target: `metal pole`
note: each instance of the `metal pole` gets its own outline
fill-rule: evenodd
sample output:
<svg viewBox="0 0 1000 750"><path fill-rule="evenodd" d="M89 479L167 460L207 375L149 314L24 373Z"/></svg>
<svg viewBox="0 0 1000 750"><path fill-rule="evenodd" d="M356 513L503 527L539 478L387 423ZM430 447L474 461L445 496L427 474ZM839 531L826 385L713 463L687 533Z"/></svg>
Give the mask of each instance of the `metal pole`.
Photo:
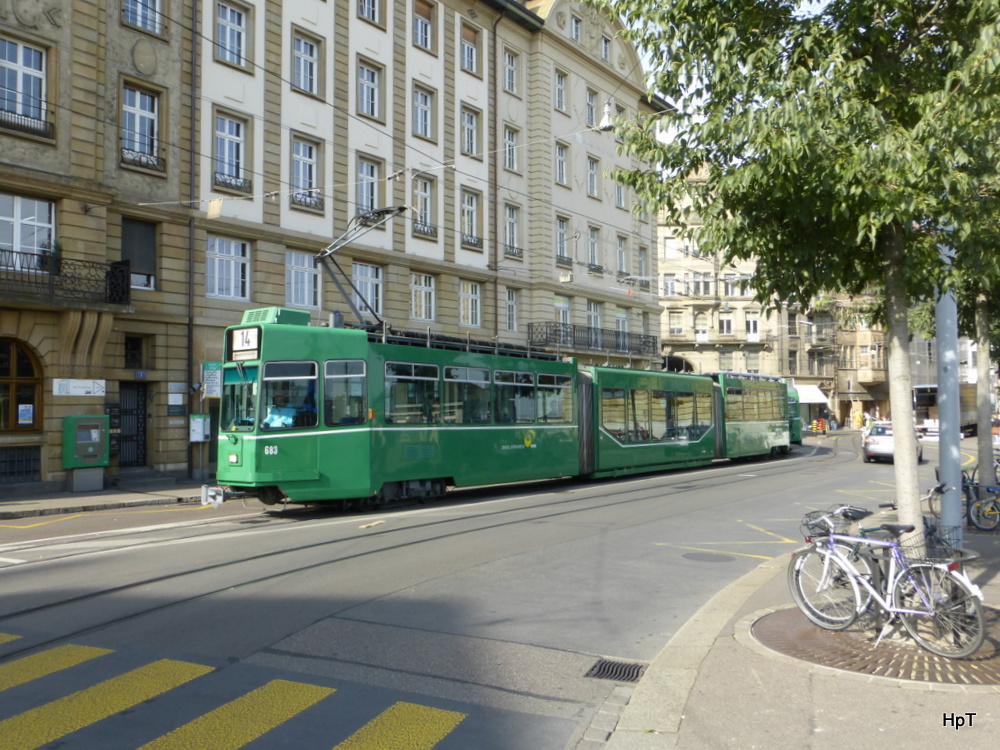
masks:
<svg viewBox="0 0 1000 750"><path fill-rule="evenodd" d="M936 322L938 401L939 417L939 481L945 484L945 490L942 500L941 526L948 536L949 541L960 547L963 541L963 526L960 447L961 435L959 400L959 377L957 303L953 292L948 292L939 296L936 306ZM951 262L951 249L943 246L941 251L947 262Z"/></svg>

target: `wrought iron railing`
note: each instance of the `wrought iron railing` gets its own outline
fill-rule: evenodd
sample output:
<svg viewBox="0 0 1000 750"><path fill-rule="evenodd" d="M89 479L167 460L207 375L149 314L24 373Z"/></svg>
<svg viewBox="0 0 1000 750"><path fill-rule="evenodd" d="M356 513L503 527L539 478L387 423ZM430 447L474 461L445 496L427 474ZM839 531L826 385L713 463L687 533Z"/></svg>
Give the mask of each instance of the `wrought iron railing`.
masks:
<svg viewBox="0 0 1000 750"><path fill-rule="evenodd" d="M612 329L606 329L553 322L529 323L528 338L531 346L564 348L574 350L604 351L655 356L659 355L659 342L657 336L625 332Z"/></svg>
<svg viewBox="0 0 1000 750"><path fill-rule="evenodd" d="M252 192L253 184L251 179L241 176L217 171L213 173L213 184L214 186L249 194Z"/></svg>
<svg viewBox="0 0 1000 750"><path fill-rule="evenodd" d="M35 298L50 304L61 302L93 302L126 305L130 303L131 278L129 261L123 261L109 264L66 258L57 255L41 253L29 253L0 249L0 292Z"/></svg>
<svg viewBox="0 0 1000 750"><path fill-rule="evenodd" d="M432 239L436 239L438 235L438 227L432 224L418 221L415 221L412 226L413 234L419 236Z"/></svg>
<svg viewBox="0 0 1000 750"><path fill-rule="evenodd" d="M292 192L289 197L291 205L320 211L324 210L325 203L323 195L318 195L311 191Z"/></svg>
<svg viewBox="0 0 1000 750"><path fill-rule="evenodd" d="M462 245L481 250L483 247L483 240L480 236L463 233L461 236L461 241Z"/></svg>
<svg viewBox="0 0 1000 750"><path fill-rule="evenodd" d="M33 115L29 115L10 111L5 109L0 109L0 128L4 129L51 139L55 134L55 124L53 120L53 114L50 110L38 108Z"/></svg>
<svg viewBox="0 0 1000 750"><path fill-rule="evenodd" d="M165 160L162 150L158 149L147 151L142 151L123 146L121 149L121 163L127 165L160 172L166 172L166 167Z"/></svg>

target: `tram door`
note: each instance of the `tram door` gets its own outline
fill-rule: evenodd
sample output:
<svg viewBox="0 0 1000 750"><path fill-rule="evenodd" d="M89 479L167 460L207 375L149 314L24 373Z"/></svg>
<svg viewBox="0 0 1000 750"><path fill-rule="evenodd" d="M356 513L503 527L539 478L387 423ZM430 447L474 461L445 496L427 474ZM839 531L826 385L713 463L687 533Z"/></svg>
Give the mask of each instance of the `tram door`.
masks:
<svg viewBox="0 0 1000 750"><path fill-rule="evenodd" d="M146 451L147 384L132 382L121 382L120 386L121 420L119 467L130 467L147 466Z"/></svg>

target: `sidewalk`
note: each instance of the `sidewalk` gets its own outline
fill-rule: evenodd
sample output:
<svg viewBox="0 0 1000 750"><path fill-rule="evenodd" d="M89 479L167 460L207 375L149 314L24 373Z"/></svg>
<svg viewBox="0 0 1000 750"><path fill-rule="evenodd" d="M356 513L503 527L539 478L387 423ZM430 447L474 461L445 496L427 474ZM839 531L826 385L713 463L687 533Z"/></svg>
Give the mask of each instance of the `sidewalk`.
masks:
<svg viewBox="0 0 1000 750"><path fill-rule="evenodd" d="M785 655L763 645L751 629L765 617L781 613L801 619L807 629L823 634L794 609L785 576L789 554L768 561L721 591L681 628L649 667L624 709L609 741L591 745L612 750L678 750L776 748L836 749L886 743L909 750L994 747L1000 732L1000 680L988 676L1000 676L1000 621L996 607L1000 606L1000 535L966 530L965 545L982 556L967 568L971 578L982 588L987 609L988 640L970 660L942 660L948 668L978 680L985 671L990 685L951 684L876 676L833 668ZM907 664L939 659L901 639L898 643L882 643L876 651L861 643L872 659L890 661L893 653L902 654ZM579 750L589 750L586 741Z"/></svg>
<svg viewBox="0 0 1000 750"><path fill-rule="evenodd" d="M0 519L13 519L37 516L78 513L146 505L154 505L201 501L201 482L185 482L173 484L164 483L157 486L110 489L92 492L76 493L65 491L40 494L36 497L11 500L0 500Z"/></svg>

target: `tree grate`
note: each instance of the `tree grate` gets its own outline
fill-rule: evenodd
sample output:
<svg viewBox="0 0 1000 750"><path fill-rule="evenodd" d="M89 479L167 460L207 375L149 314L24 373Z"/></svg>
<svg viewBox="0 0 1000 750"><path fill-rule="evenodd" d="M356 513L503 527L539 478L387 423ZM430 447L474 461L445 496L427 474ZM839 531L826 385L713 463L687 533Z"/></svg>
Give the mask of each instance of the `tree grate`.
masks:
<svg viewBox="0 0 1000 750"><path fill-rule="evenodd" d="M584 676L600 679L608 679L620 682L630 682L635 683L639 681L648 665L643 664L599 659Z"/></svg>

